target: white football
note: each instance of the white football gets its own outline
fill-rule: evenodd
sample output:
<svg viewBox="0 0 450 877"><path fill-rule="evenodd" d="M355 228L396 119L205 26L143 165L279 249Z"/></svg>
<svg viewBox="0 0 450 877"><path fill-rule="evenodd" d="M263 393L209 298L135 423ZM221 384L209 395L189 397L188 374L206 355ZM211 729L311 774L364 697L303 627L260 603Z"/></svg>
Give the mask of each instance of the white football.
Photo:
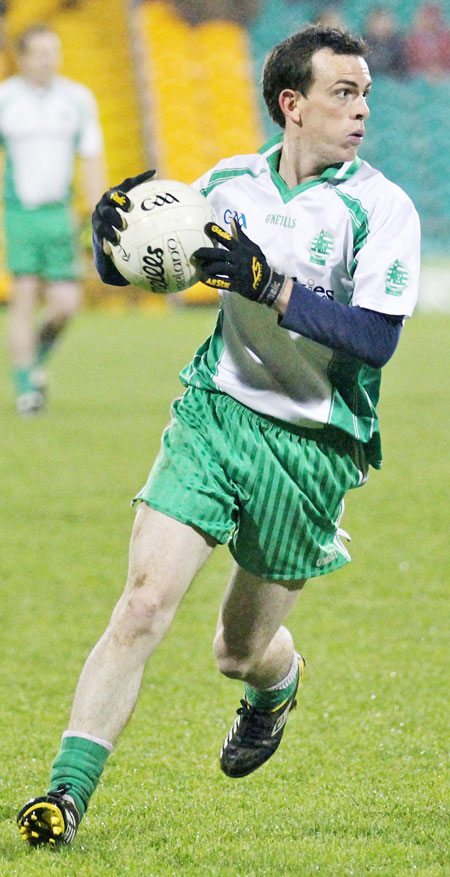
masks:
<svg viewBox="0 0 450 877"><path fill-rule="evenodd" d="M186 184L177 181L152 179L133 188L127 193L133 205L130 211L123 214L127 223L126 229L119 231L121 241L115 245L111 244L111 256L118 271L133 285L153 292L165 294L185 290L197 282L196 270L191 260L193 252L203 246L211 247L212 243L204 232L205 223L215 220L214 211L205 197Z"/></svg>

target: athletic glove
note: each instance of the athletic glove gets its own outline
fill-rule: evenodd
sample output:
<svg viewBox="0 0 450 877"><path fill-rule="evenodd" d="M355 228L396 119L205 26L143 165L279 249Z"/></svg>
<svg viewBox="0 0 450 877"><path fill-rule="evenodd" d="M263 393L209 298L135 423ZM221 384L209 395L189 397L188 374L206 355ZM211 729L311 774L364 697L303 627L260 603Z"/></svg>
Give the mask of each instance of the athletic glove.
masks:
<svg viewBox="0 0 450 877"><path fill-rule="evenodd" d="M111 188L104 194L96 206L92 216L94 260L98 272L103 282L114 285L124 286L129 284L116 268L109 256L110 251L107 243L116 244L120 241L119 231L127 227L126 218L117 208L126 213L134 206L127 193L136 186L152 178L155 174L156 170L150 170L133 177L127 178L119 185Z"/></svg>
<svg viewBox="0 0 450 877"><path fill-rule="evenodd" d="M249 239L235 220L231 220L232 235L213 222L205 225L205 232L212 242L222 244L223 248L210 248L204 247L197 250L192 257L198 267L197 272L199 279L207 285L214 288L234 291L248 299L272 306L277 299L288 277L274 271L269 265L259 246Z"/></svg>
<svg viewBox="0 0 450 877"><path fill-rule="evenodd" d="M94 242L104 239L115 245L121 240L118 230L126 229L126 218L119 213L117 208L127 213L133 205L127 194L134 187L152 178L155 174L156 170L151 170L134 177L127 178L120 184L109 189L102 197L96 206L92 216L92 222Z"/></svg>

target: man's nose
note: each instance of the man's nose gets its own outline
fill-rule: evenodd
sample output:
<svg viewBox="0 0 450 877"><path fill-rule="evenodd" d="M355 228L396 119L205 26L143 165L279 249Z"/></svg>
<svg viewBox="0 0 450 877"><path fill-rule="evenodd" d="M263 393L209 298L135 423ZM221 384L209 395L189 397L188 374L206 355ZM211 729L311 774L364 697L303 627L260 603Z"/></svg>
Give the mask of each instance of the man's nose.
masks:
<svg viewBox="0 0 450 877"><path fill-rule="evenodd" d="M356 104L354 108L355 112L355 118L359 120L367 119L370 115L370 110L368 106L367 102L364 96L360 95L357 100Z"/></svg>

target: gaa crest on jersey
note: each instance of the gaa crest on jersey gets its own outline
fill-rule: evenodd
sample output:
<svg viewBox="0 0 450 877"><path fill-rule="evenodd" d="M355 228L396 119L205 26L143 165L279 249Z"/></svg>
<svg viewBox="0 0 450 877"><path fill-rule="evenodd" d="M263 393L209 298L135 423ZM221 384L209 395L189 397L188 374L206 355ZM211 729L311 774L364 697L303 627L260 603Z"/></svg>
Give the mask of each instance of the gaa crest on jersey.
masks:
<svg viewBox="0 0 450 877"><path fill-rule="evenodd" d="M228 208L225 210L223 218L225 223L229 225L230 224L230 220L234 218L241 228L247 228L246 215L242 212L240 213L236 210L232 210Z"/></svg>
<svg viewBox="0 0 450 877"><path fill-rule="evenodd" d="M308 246L310 257L309 261L315 264L325 265L328 258L335 249L335 237L324 229L322 229L319 233L315 235L309 243Z"/></svg>
<svg viewBox="0 0 450 877"><path fill-rule="evenodd" d="M397 296L401 296L404 290L408 286L409 280L409 272L407 267L403 263L398 260L396 260L388 266L385 276L386 285L385 290L386 294Z"/></svg>

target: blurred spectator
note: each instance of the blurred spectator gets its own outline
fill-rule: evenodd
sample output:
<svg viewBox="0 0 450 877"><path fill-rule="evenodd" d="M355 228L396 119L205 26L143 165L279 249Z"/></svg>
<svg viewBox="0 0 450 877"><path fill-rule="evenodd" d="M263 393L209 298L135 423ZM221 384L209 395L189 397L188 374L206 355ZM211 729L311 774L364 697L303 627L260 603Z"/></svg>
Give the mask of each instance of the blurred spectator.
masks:
<svg viewBox="0 0 450 877"><path fill-rule="evenodd" d="M387 8L380 6L373 8L366 21L364 37L369 49L367 59L372 74L384 74L396 77L402 77L406 75L407 71L406 57L404 40L397 28L395 20L392 14Z"/></svg>
<svg viewBox="0 0 450 877"><path fill-rule="evenodd" d="M313 16L316 19L328 10L336 10L341 6L342 0L336 0L331 7L329 0L308 0L307 4L308 10L308 14ZM284 0L289 5L304 5L305 0Z"/></svg>
<svg viewBox="0 0 450 877"><path fill-rule="evenodd" d="M412 74L427 74L439 78L450 73L450 30L444 19L440 5L436 3L423 3L417 10L414 20L413 28L406 41L406 55L408 67Z"/></svg>
<svg viewBox="0 0 450 877"><path fill-rule="evenodd" d="M314 24L320 25L331 28L346 31L347 27L342 16L335 6L327 6L315 17Z"/></svg>
<svg viewBox="0 0 450 877"><path fill-rule="evenodd" d="M77 248L78 233L71 208L71 192L76 152L81 158L86 205L91 212L105 187L102 138L94 96L84 85L57 75L60 59L60 39L47 25L37 25L26 30L17 41L19 74L0 83L0 139L6 155L3 192L7 266L13 278L9 311L9 340L18 411L22 416L32 416L44 408L45 377L43 367L61 332L79 306L81 295L79 280L80 269ZM45 297L46 305L39 330L34 324L41 292Z"/></svg>
<svg viewBox="0 0 450 877"><path fill-rule="evenodd" d="M234 21L244 26L248 26L258 12L260 7L260 0L216 0L180 0L173 0L173 4L182 18L192 25L196 25L208 20L219 20Z"/></svg>

